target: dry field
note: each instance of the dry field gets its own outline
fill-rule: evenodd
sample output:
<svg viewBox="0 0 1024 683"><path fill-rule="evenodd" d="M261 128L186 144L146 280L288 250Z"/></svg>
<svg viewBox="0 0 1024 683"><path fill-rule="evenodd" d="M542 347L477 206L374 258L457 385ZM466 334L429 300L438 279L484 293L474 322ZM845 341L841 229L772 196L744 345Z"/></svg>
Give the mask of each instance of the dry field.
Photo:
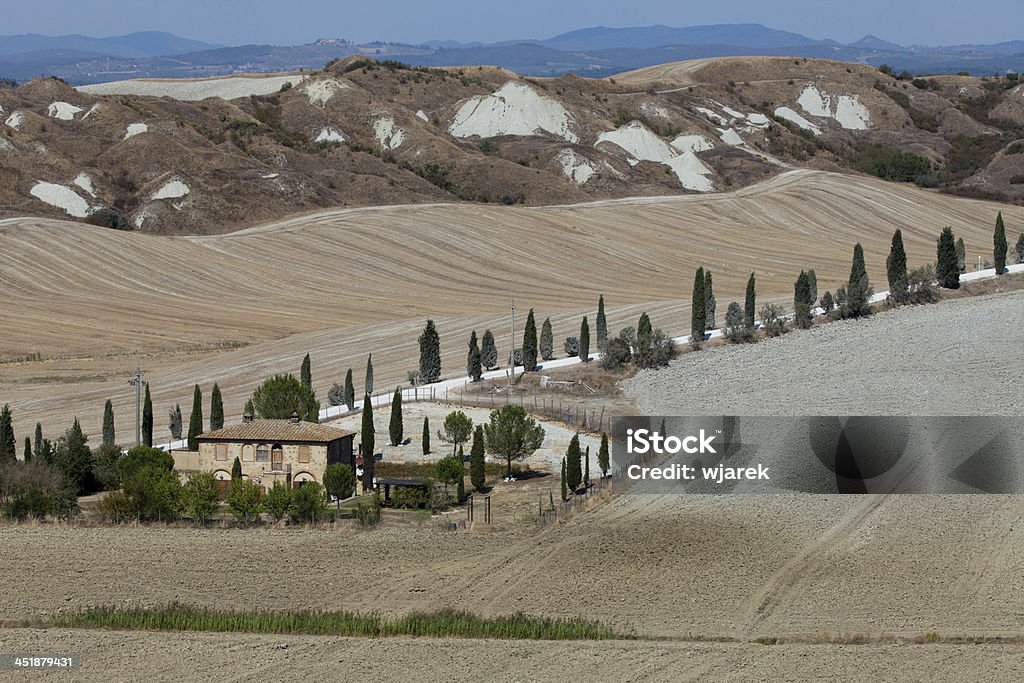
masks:
<svg viewBox="0 0 1024 683"><path fill-rule="evenodd" d="M11 621L99 604L154 605L174 600L221 608L238 608L240 595L273 610L321 606L377 610L386 614L453 607L491 616L516 612L557 617L583 615L638 634L687 642L548 643L408 640L356 641L329 638L8 630L2 635L18 648L82 651L91 663L82 678L130 678L145 670L159 679L168 666L201 677L288 677L302 673L393 672L413 655L418 667L408 677L423 680L473 663L475 675L497 680L553 679L568 671L590 671L594 677L621 680L770 680L876 680L896 675L913 680L1008 680L1024 665L1021 646L895 645L758 645L748 641L759 637L836 638L1018 636L1024 605L1024 508L1018 496L623 496L539 533L527 522L451 534L432 525L383 528L373 532L263 529L247 531L122 528L5 527L0 534L9 564L0 615ZM641 406L682 413L729 411L728 400L694 405L671 388L699 376L719 377L728 391L740 385L731 373L746 367L742 356L757 355L759 368L786 368L799 360L819 374L822 354L837 359L834 371L851 379L845 389L857 395L860 411L837 399L844 387L806 385L823 397L811 412L942 414L950 409L931 378L964 362L959 378L965 413L995 414L1018 411L1020 392L989 390L1007 364L1020 366L1023 332L1008 321L1020 320L1024 296L1018 292L887 313L857 324L836 324L748 347L725 347L688 355L645 383L657 397L638 396ZM776 381L756 381L736 408L777 405L779 413L802 413ZM893 407L891 383L852 373L853 366L872 366L872 378L896 376L917 403ZM735 638L741 643L695 643L687 639ZM907 367L910 345L924 361ZM263 644L266 657L242 655Z"/></svg>
<svg viewBox="0 0 1024 683"><path fill-rule="evenodd" d="M446 375L462 375L469 330L494 329L502 356L508 352L508 299L518 299L517 339L528 307L536 307L538 323L552 315L558 352L565 336L577 333L581 314L593 314L599 292L607 295L611 331L634 324L641 311L650 311L655 324L677 335L689 330L688 301L694 269L701 264L713 270L720 317L731 299L740 299L748 272L757 270L759 299L789 300L796 272L814 266L821 291L847 280L853 242L863 241L873 282L884 282L884 263L892 230L903 228L911 265L933 260L935 234L948 223L966 240L969 261L991 250L991 229L997 209L1002 209L1011 233L1024 223L1024 209L955 198L866 178L809 171L794 171L732 194L623 200L540 208L452 205L336 210L302 216L228 235L204 237L172 237L120 232L44 219L15 219L0 222L3 337L0 347L0 396L13 407L19 439L39 420L48 436L55 436L78 414L87 432L98 433L103 400L113 399L121 435L133 432L134 395L126 385L127 373L137 362L150 373L158 439L166 438L166 410L177 401L189 409L192 384L200 382L207 397L213 381L220 382L230 422L258 381L276 372L297 371L303 353L312 353L315 385L320 398L352 366L359 384L367 353L373 351L378 390L396 386L417 363L416 338L427 316L438 320ZM14 362L36 353L40 359Z"/></svg>
<svg viewBox="0 0 1024 683"><path fill-rule="evenodd" d="M4 632L12 648L30 651L48 648L82 651L86 667L74 677L82 681L141 680L237 681L248 680L302 681L400 678L405 681L473 680L559 682L567 680L647 681L673 683L688 681L866 681L892 680L901 671L907 680L958 683L964 680L1013 681L1024 664L1019 647L982 645L937 646L931 645L877 646L868 657L862 645L799 646L783 645L772 646L712 643L440 641L417 639L358 640L339 638L202 634L118 632L86 632L17 630ZM32 680L65 681L67 674L33 674Z"/></svg>

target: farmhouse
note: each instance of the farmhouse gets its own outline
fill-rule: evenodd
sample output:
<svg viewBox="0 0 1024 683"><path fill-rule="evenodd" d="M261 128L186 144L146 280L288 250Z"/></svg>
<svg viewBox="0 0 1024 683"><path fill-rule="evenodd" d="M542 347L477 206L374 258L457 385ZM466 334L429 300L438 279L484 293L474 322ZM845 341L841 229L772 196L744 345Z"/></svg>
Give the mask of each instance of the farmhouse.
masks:
<svg viewBox="0 0 1024 683"><path fill-rule="evenodd" d="M322 482L326 467L331 464L344 463L355 469L353 446L354 432L300 420L296 413L288 420L254 420L251 415L245 415L242 423L201 434L197 437L198 451L173 451L176 469L185 477L199 471L212 471L219 481L229 481L234 460L238 457L244 479L252 480L266 491L277 481L287 486L299 486L308 481Z"/></svg>

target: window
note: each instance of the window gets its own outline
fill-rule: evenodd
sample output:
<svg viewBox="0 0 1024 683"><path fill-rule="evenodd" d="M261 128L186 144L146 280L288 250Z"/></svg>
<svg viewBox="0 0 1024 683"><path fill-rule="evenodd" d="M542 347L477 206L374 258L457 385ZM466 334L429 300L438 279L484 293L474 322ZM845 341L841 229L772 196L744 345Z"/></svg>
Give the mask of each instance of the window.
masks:
<svg viewBox="0 0 1024 683"><path fill-rule="evenodd" d="M283 449L281 445L275 444L271 451L271 471L283 471Z"/></svg>
<svg viewBox="0 0 1024 683"><path fill-rule="evenodd" d="M269 461L270 447L266 444L262 444L257 447L256 452L256 458L257 462L265 462Z"/></svg>
<svg viewBox="0 0 1024 683"><path fill-rule="evenodd" d="M242 447L242 460L246 462L253 462L255 455L255 450L254 446L250 444L247 444Z"/></svg>
<svg viewBox="0 0 1024 683"><path fill-rule="evenodd" d="M227 444L216 444L215 457L216 461L227 461Z"/></svg>
<svg viewBox="0 0 1024 683"><path fill-rule="evenodd" d="M310 446L306 445L300 445L298 448L298 463L310 463Z"/></svg>

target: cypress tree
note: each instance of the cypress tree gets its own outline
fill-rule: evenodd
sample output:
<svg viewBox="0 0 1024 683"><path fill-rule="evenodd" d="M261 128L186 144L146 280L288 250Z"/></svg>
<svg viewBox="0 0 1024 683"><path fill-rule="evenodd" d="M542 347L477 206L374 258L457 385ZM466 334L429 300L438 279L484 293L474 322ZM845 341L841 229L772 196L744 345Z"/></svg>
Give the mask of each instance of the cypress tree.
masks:
<svg viewBox="0 0 1024 683"><path fill-rule="evenodd" d="M373 456L375 449L375 431L373 419L373 408L371 398L369 394L365 394L362 410L360 454L361 453L365 459Z"/></svg>
<svg viewBox="0 0 1024 683"><path fill-rule="evenodd" d="M579 350L578 357L584 362L589 362L590 348L590 335L588 319L584 316L581 326L579 341Z"/></svg>
<svg viewBox="0 0 1024 683"><path fill-rule="evenodd" d="M713 292L713 280L711 270L706 270L704 280L705 310L705 330L712 330L716 328L716 299Z"/></svg>
<svg viewBox="0 0 1024 683"><path fill-rule="evenodd" d="M1021 233L1019 236L1014 249L1017 263L1020 264L1024 263L1024 233Z"/></svg>
<svg viewBox="0 0 1024 683"><path fill-rule="evenodd" d="M468 355L467 360L467 375L475 382L482 379L483 370L482 366L481 353L477 341L477 336L475 330L473 330L470 338Z"/></svg>
<svg viewBox="0 0 1024 683"><path fill-rule="evenodd" d="M749 277L746 288L745 304L744 311L744 325L747 330L751 332L754 330L755 324L756 296L756 285L755 274L752 272Z"/></svg>
<svg viewBox="0 0 1024 683"><path fill-rule="evenodd" d="M563 457L561 464L560 485L562 502L568 500L568 490L566 478L566 459Z"/></svg>
<svg viewBox="0 0 1024 683"><path fill-rule="evenodd" d="M39 456L41 455L43 448L43 437L41 423L37 421L34 434L34 455Z"/></svg>
<svg viewBox="0 0 1024 683"><path fill-rule="evenodd" d="M59 443L53 456L54 463L66 478L69 485L80 495L90 490L94 481L93 471L94 467L93 455L87 444L87 439L81 429L79 421L76 417L72 427L66 431Z"/></svg>
<svg viewBox="0 0 1024 683"><path fill-rule="evenodd" d="M552 326L549 318L545 318L540 334L539 349L541 359L546 361L554 358L553 333Z"/></svg>
<svg viewBox="0 0 1024 683"><path fill-rule="evenodd" d="M372 488L374 463L375 441L375 431L373 419L373 411L370 394L366 393L364 399L362 414L360 452L363 457L363 481L364 491Z"/></svg>
<svg viewBox="0 0 1024 683"><path fill-rule="evenodd" d="M811 327L811 315L812 301L810 297L810 293L808 277L806 271L801 271L795 284L794 289L794 321L797 327L804 329Z"/></svg>
<svg viewBox="0 0 1024 683"><path fill-rule="evenodd" d="M846 309L848 317L855 318L864 317L870 314L869 298L871 294L870 284L866 270L862 245L858 242L855 246L851 267L851 272L847 288Z"/></svg>
<svg viewBox="0 0 1024 683"><path fill-rule="evenodd" d="M813 310L815 302L818 300L818 291L815 269L809 269L807 272L810 306Z"/></svg>
<svg viewBox="0 0 1024 683"><path fill-rule="evenodd" d="M0 411L0 463L8 463L16 460L16 444L11 411L9 405L6 403Z"/></svg>
<svg viewBox="0 0 1024 683"><path fill-rule="evenodd" d="M957 266L955 241L951 227L945 227L941 233L937 245L937 254L936 275L940 287L951 289L958 289L960 272Z"/></svg>
<svg viewBox="0 0 1024 683"><path fill-rule="evenodd" d="M181 439L183 420L180 405L176 404L174 408L169 411L169 421L168 426L173 440L177 441ZM251 400L246 403L246 412L252 414Z"/></svg>
<svg viewBox="0 0 1024 683"><path fill-rule="evenodd" d="M23 461L26 463L30 463L32 459L32 445L30 437L26 436L24 440Z"/></svg>
<svg viewBox="0 0 1024 683"><path fill-rule="evenodd" d="M599 351L604 352L608 339L608 331L605 310L605 305L603 293L599 298L595 327L597 348Z"/></svg>
<svg viewBox="0 0 1024 683"><path fill-rule="evenodd" d="M364 393L372 395L374 387L374 372L372 362L372 353L368 355L366 367L364 383ZM440 362L438 356L438 372L440 367Z"/></svg>
<svg viewBox="0 0 1024 683"><path fill-rule="evenodd" d="M584 458L584 469L583 482L588 488L590 483L590 466L589 461L590 451L590 447L588 446L585 451Z"/></svg>
<svg viewBox="0 0 1024 683"><path fill-rule="evenodd" d="M653 328L648 314L644 311L639 319L636 332L636 349L634 355L639 360L646 357L650 353L653 340Z"/></svg>
<svg viewBox="0 0 1024 683"><path fill-rule="evenodd" d="M422 449L423 455L427 455L431 453L430 438L429 417L424 417L422 436Z"/></svg>
<svg viewBox="0 0 1024 683"><path fill-rule="evenodd" d="M601 443L598 455L598 464L602 474L602 478L607 477L610 466L609 442L607 433L602 433Z"/></svg>
<svg viewBox="0 0 1024 683"><path fill-rule="evenodd" d="M966 272L966 251L964 242L962 237L956 240L955 250L958 272L962 274Z"/></svg>
<svg viewBox="0 0 1024 683"><path fill-rule="evenodd" d="M236 456L233 461L231 473L231 479L233 482L242 480L242 470L241 463L238 457Z"/></svg>
<svg viewBox="0 0 1024 683"><path fill-rule="evenodd" d="M311 365L310 355L307 352L302 362L300 370L300 381L305 387L310 389L312 388Z"/></svg>
<svg viewBox="0 0 1024 683"><path fill-rule="evenodd" d="M903 242L901 229L897 229L893 235L889 255L887 259L887 277L892 303L901 304L906 302L908 297L908 285L907 260Z"/></svg>
<svg viewBox="0 0 1024 683"><path fill-rule="evenodd" d="M211 393L211 409L209 425L211 431L217 430L223 428L224 424L224 413L223 402L221 392L217 383L215 383Z"/></svg>
<svg viewBox="0 0 1024 683"><path fill-rule="evenodd" d="M474 432L470 458L470 473L471 483L474 489L479 492L484 489L486 476L485 467L485 454L484 431L482 425L476 425Z"/></svg>
<svg viewBox="0 0 1024 683"><path fill-rule="evenodd" d="M537 333L534 315L534 311L531 307L528 314L524 331L522 347L522 355L524 370L526 372L535 372L537 368L538 348Z"/></svg>
<svg viewBox="0 0 1024 683"><path fill-rule="evenodd" d="M496 345L493 333L489 329L484 332L481 343L481 362L483 367L488 370L497 367L497 352Z"/></svg>
<svg viewBox="0 0 1024 683"><path fill-rule="evenodd" d="M392 446L399 446L404 440L404 433L402 409L402 393L400 387L396 387L391 406L391 413L389 427L390 442Z"/></svg>
<svg viewBox="0 0 1024 683"><path fill-rule="evenodd" d="M112 402L108 399L105 403L103 416L102 437L102 445L107 446L113 446L116 442L116 437Z"/></svg>
<svg viewBox="0 0 1024 683"><path fill-rule="evenodd" d="M465 490L465 467L464 462L465 462L462 444L460 444L458 457L461 471L457 481L457 499L460 504L465 501L466 497Z"/></svg>
<svg viewBox="0 0 1024 683"><path fill-rule="evenodd" d="M570 491L576 492L582 480L581 458L582 454L579 442L578 434L574 434L569 446L565 457L566 465L566 483Z"/></svg>
<svg viewBox="0 0 1024 683"><path fill-rule="evenodd" d="M690 339L691 345L697 348L703 340L707 326L706 322L705 278L703 266L696 270L691 301L691 328Z"/></svg>
<svg viewBox="0 0 1024 683"><path fill-rule="evenodd" d="M993 249L994 265L996 275L1003 275L1006 271L1006 265L1008 246L1003 218L1000 211L997 216L996 225L993 237L994 251Z"/></svg>
<svg viewBox="0 0 1024 683"><path fill-rule="evenodd" d="M188 446L188 450L193 451L198 450L197 436L202 432L203 417L202 412L202 397L200 388L197 383L194 387L194 393L192 409L187 436Z"/></svg>
<svg viewBox="0 0 1024 683"><path fill-rule="evenodd" d="M350 411L354 410L355 400L353 377L353 372L351 368L349 368L346 374L344 388L344 402L348 410Z"/></svg>
<svg viewBox="0 0 1024 683"><path fill-rule="evenodd" d="M428 320L424 329L419 338L420 359L419 368L421 379L424 383L432 383L437 381L441 374L441 362L439 337L433 320Z"/></svg>
<svg viewBox="0 0 1024 683"><path fill-rule="evenodd" d="M142 417L142 434L143 446L152 447L153 443L153 408L149 384L146 384Z"/></svg>

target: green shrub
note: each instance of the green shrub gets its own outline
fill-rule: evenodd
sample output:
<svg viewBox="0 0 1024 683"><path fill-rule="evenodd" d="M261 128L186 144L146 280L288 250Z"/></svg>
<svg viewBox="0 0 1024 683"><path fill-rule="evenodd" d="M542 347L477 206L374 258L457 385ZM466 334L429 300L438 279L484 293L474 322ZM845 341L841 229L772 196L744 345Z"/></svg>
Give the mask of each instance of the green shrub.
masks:
<svg viewBox="0 0 1024 683"><path fill-rule="evenodd" d="M788 331L783 309L775 304L765 304L760 311L761 323L761 328L769 338L779 336Z"/></svg>
<svg viewBox="0 0 1024 683"><path fill-rule="evenodd" d="M932 173L932 164L925 158L914 154L875 144L867 144L861 150L855 162L856 168L861 171L889 181L902 182L917 182L924 179Z"/></svg>
<svg viewBox="0 0 1024 683"><path fill-rule="evenodd" d="M246 525L257 519L262 509L259 487L253 482L249 480L239 479L232 482L228 490L227 501L229 509L239 522Z"/></svg>
<svg viewBox="0 0 1024 683"><path fill-rule="evenodd" d="M620 336L609 340L606 344L604 352L600 361L600 365L603 369L610 370L617 370L632 360L632 353L630 345L628 341Z"/></svg>
<svg viewBox="0 0 1024 683"><path fill-rule="evenodd" d="M326 520L327 514L327 506L323 487L318 482L306 482L292 492L292 498L293 506L292 515L297 521L307 523L315 523Z"/></svg>
<svg viewBox="0 0 1024 683"><path fill-rule="evenodd" d="M125 217L114 209L106 208L102 208L92 212L84 219L86 223L96 226L109 228L119 230L129 231L134 230L134 225Z"/></svg>
<svg viewBox="0 0 1024 683"><path fill-rule="evenodd" d="M219 491L215 477L212 472L199 472L192 475L182 488L182 501L184 510L196 521L203 525L216 511L219 505Z"/></svg>
<svg viewBox="0 0 1024 683"><path fill-rule="evenodd" d="M275 522L279 522L287 517L291 514L293 507L293 491L288 487L279 482L275 482L271 489L266 494L263 501L263 508Z"/></svg>
<svg viewBox="0 0 1024 683"><path fill-rule="evenodd" d="M182 487L177 473L154 464L146 464L126 478L122 478L122 488L128 499L132 516L140 520L153 521L172 521L178 518L182 507Z"/></svg>

